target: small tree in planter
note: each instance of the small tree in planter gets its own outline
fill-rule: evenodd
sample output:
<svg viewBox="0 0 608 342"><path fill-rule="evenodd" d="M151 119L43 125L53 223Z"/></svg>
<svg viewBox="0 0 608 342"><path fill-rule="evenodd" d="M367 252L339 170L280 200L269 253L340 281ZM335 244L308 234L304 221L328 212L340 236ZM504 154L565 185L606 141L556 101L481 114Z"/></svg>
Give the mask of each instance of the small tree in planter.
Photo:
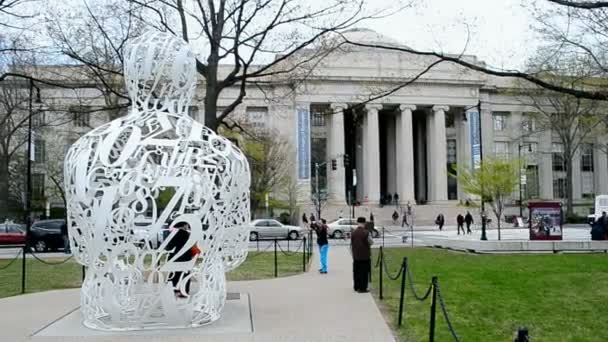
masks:
<svg viewBox="0 0 608 342"><path fill-rule="evenodd" d="M492 158L484 158L478 169L472 170L465 168L457 168L457 178L466 193L482 198L486 203L490 205L496 217L498 232L498 239L501 240L501 219L503 215L505 204L517 188L519 179L518 170L520 163L517 159L511 160Z"/></svg>

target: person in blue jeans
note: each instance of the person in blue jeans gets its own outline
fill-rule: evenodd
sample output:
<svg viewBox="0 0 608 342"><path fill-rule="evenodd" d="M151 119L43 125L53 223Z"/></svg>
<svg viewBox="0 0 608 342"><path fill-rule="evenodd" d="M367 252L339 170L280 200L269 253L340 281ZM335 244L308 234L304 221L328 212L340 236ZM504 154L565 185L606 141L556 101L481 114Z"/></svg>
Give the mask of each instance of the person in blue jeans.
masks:
<svg viewBox="0 0 608 342"><path fill-rule="evenodd" d="M328 227L325 219L321 219L321 223L318 223L313 226L315 231L317 235L317 243L319 247L320 257L320 267L319 272L322 274L327 274L327 255L329 246L328 241Z"/></svg>

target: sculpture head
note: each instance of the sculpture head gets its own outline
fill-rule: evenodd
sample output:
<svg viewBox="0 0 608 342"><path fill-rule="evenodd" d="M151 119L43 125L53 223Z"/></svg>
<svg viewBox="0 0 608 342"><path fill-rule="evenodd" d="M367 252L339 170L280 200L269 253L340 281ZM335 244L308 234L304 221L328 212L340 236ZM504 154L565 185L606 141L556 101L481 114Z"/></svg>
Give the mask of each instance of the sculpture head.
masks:
<svg viewBox="0 0 608 342"><path fill-rule="evenodd" d="M188 105L194 96L197 78L196 65L194 54L186 42L168 33L149 31L133 40L126 50L124 61L124 74L127 91L134 105L142 110L155 110L173 113L185 113Z"/></svg>

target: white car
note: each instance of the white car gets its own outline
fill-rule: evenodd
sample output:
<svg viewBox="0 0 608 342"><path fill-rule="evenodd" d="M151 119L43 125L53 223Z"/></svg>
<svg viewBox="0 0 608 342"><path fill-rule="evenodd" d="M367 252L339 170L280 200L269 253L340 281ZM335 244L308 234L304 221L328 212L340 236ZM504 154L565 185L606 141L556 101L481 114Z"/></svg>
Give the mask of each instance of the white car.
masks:
<svg viewBox="0 0 608 342"><path fill-rule="evenodd" d="M604 212L608 212L608 195L597 195L595 201L594 214L592 214L588 215L587 222L591 225L593 225L596 220L601 217L603 211Z"/></svg>
<svg viewBox="0 0 608 342"><path fill-rule="evenodd" d="M259 239L267 239L271 238L295 240L300 238L303 234L302 228L297 226L285 225L281 224L279 221L272 219L258 219L251 222L249 226L250 232L250 241L255 241Z"/></svg>
<svg viewBox="0 0 608 342"><path fill-rule="evenodd" d="M357 224L356 219L344 218L332 222L328 224L329 229L328 231L328 235L335 239L342 239L345 235L349 235L357 228ZM371 230L372 237L375 238L379 237L379 233L377 229L372 226L367 228Z"/></svg>

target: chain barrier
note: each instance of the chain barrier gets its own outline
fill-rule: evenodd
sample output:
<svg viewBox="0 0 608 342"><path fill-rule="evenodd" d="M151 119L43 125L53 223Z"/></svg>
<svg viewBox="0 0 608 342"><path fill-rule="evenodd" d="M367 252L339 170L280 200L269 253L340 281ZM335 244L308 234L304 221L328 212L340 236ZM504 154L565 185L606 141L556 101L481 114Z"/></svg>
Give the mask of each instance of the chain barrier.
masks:
<svg viewBox="0 0 608 342"><path fill-rule="evenodd" d="M301 240L300 244L299 244L297 249L293 251L289 251L285 252L280 243L281 240L279 240L278 242L277 240L278 247L282 254L286 256L292 256L298 253L298 251L302 248L303 244L303 240Z"/></svg>
<svg viewBox="0 0 608 342"><path fill-rule="evenodd" d="M260 255L266 253L273 245L274 247L274 242L271 242L266 248L261 251L259 251L255 253L248 253L248 258L254 258Z"/></svg>
<svg viewBox="0 0 608 342"><path fill-rule="evenodd" d="M16 256L12 258L12 259L7 265L0 267L0 271L9 268L15 261L19 259L19 258L22 254L23 253L23 249L20 249ZM5 258L4 260L6 260Z"/></svg>
<svg viewBox="0 0 608 342"><path fill-rule="evenodd" d="M404 266L401 266L399 270L395 276L391 275L391 274L388 269L387 262L386 264L386 260L383 256L382 261L382 262L386 276L391 280L395 280L399 279L403 271Z"/></svg>
<svg viewBox="0 0 608 342"><path fill-rule="evenodd" d="M433 284L431 283L433 282L430 283L426 292L423 296L419 296L415 288L413 279L411 274L410 267L407 267L406 270L407 274L406 275L407 280L409 284L409 288L410 288L412 293L416 299L416 300L421 301L427 300L431 293Z"/></svg>
<svg viewBox="0 0 608 342"><path fill-rule="evenodd" d="M435 285L441 309L450 334L454 337L454 341L459 342L460 340L456 332L453 327L448 315L446 307L441 292L438 282L436 282Z"/></svg>
<svg viewBox="0 0 608 342"><path fill-rule="evenodd" d="M67 258L61 261L57 262L49 262L39 257L32 251L30 251L30 254L38 261L47 265L59 265L67 263L67 262L75 256L71 255Z"/></svg>

